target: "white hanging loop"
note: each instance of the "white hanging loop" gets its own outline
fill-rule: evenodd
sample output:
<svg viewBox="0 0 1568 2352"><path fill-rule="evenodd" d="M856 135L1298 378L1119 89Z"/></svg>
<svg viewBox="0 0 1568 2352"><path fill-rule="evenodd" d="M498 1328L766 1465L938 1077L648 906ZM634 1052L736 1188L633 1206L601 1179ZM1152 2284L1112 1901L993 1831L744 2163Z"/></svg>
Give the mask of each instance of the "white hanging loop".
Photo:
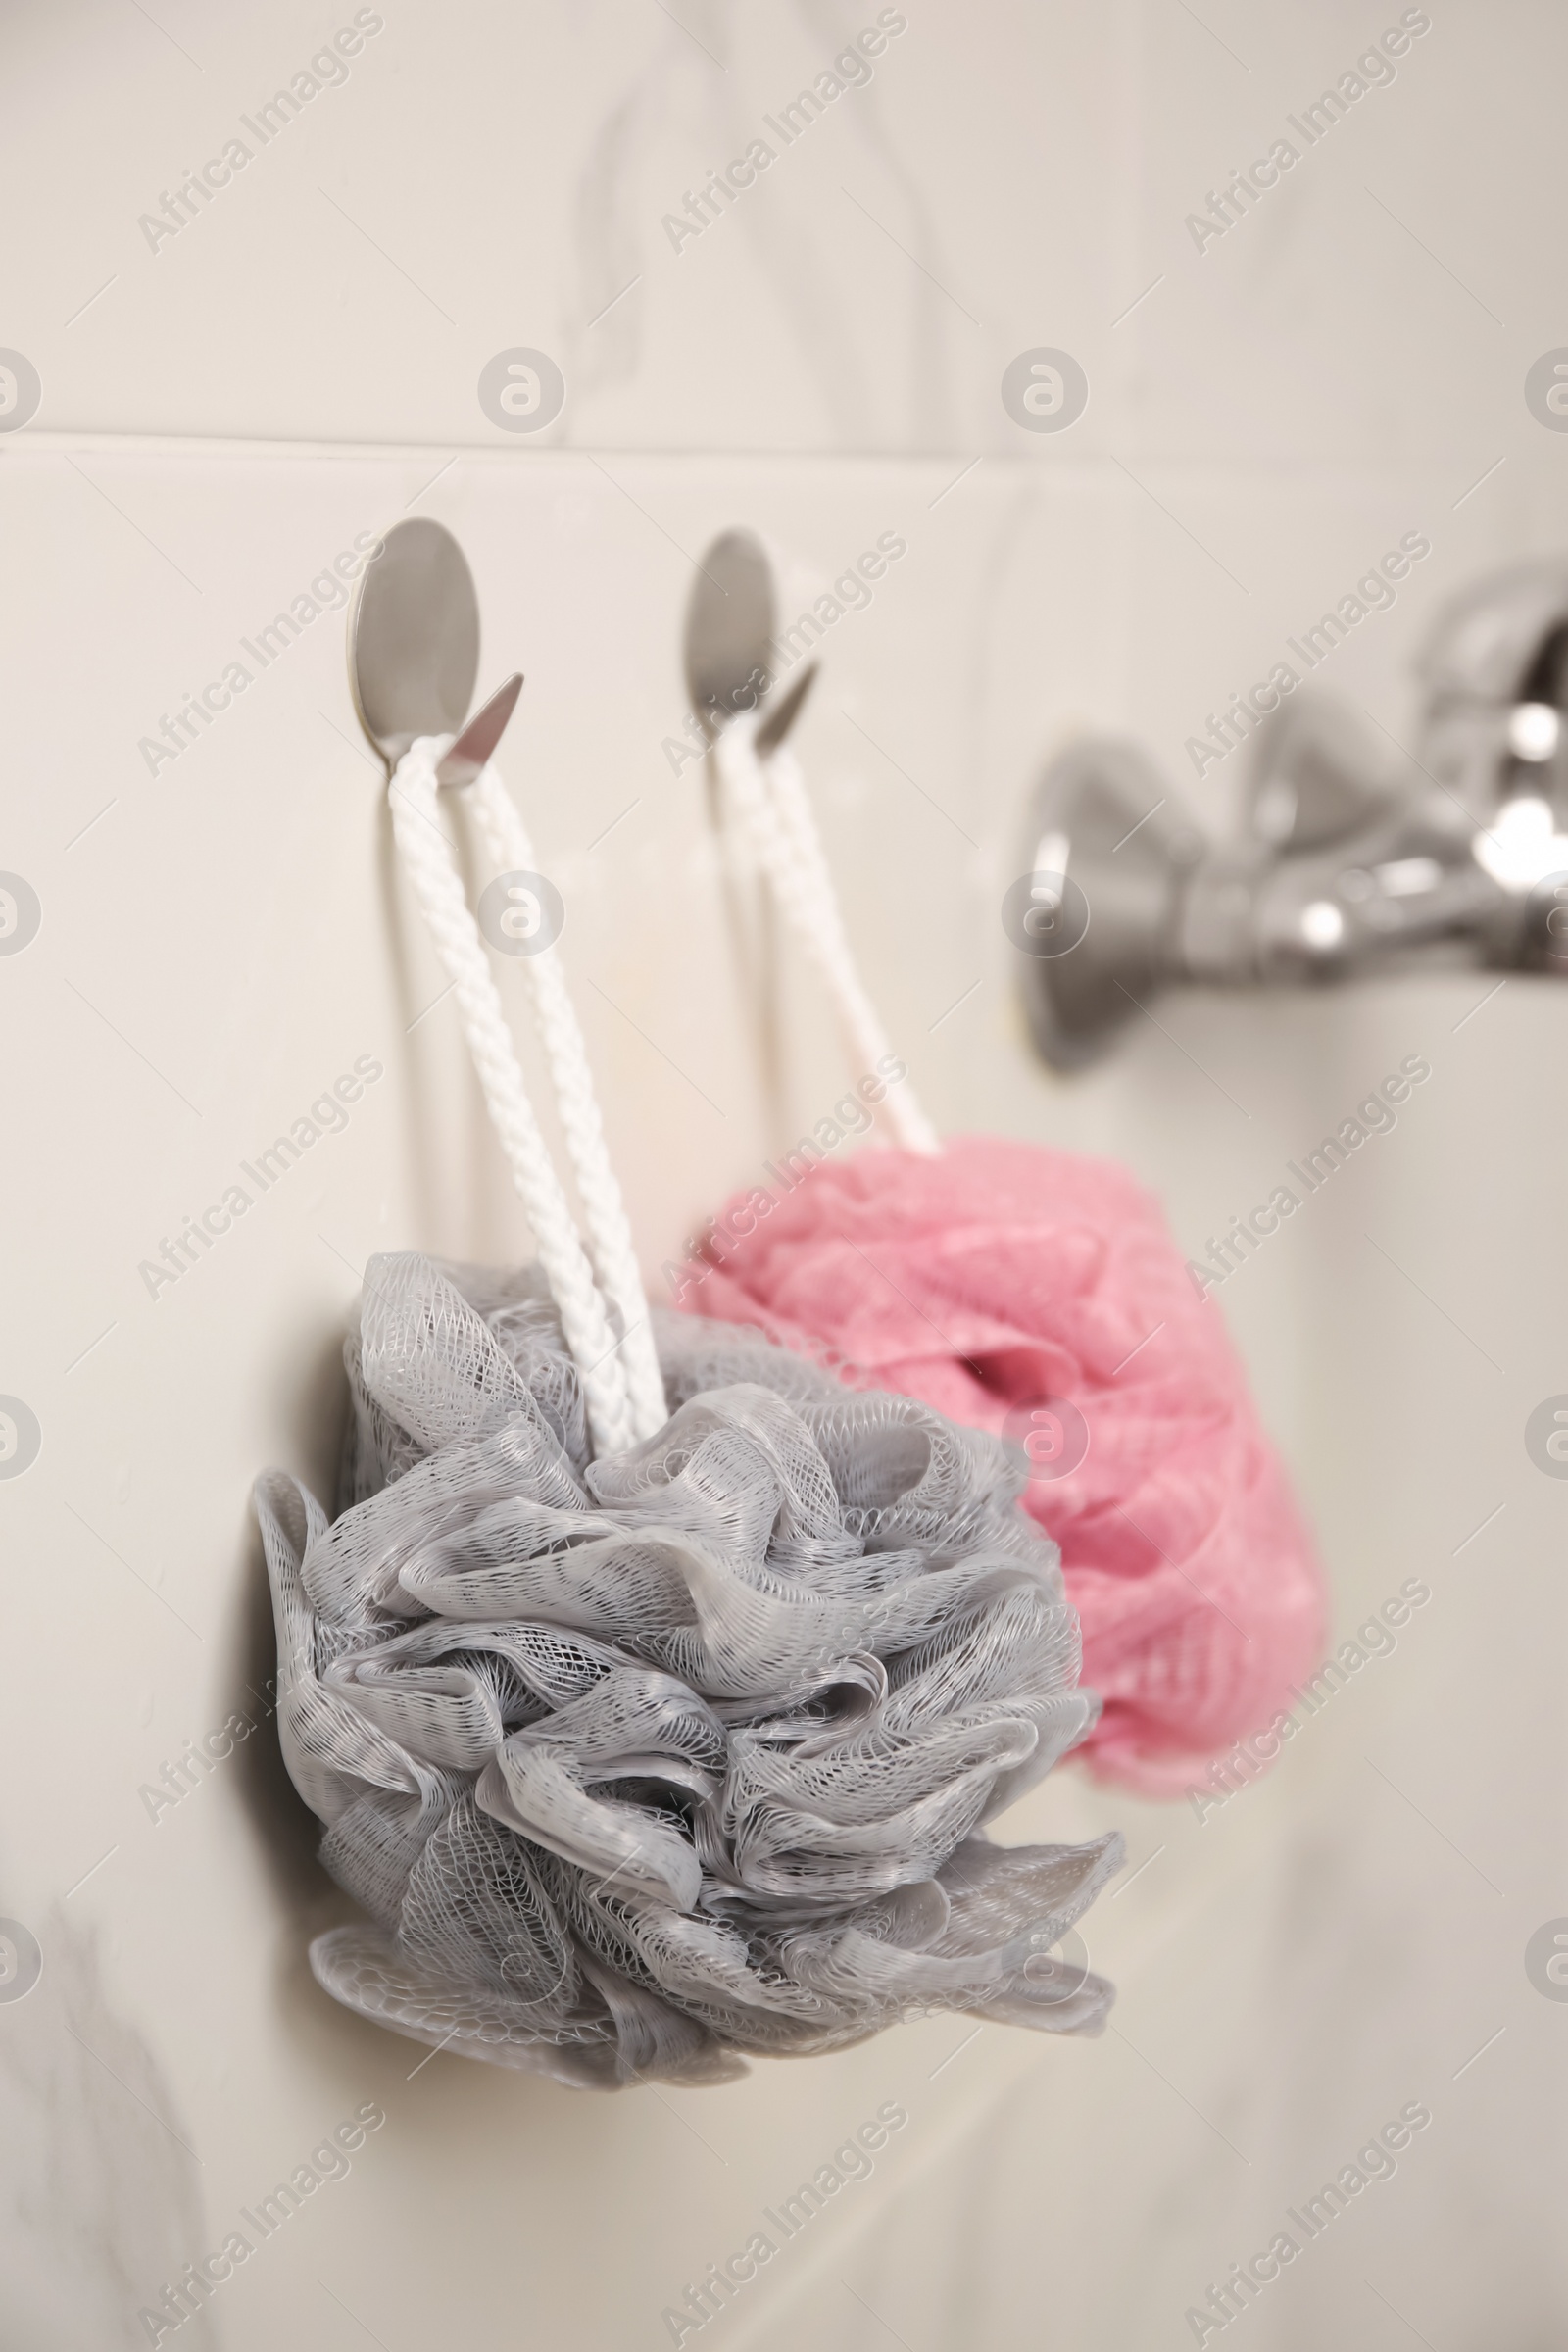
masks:
<svg viewBox="0 0 1568 2352"><path fill-rule="evenodd" d="M601 1288L619 1320L623 1336L620 1353L636 1439L653 1436L668 1419L668 1407L629 1220L609 1153L586 1049L556 948L552 942L525 958L537 1020L587 1231L588 1250ZM534 870L536 858L525 823L494 764L487 764L466 794L490 860L499 872Z"/></svg>
<svg viewBox="0 0 1568 2352"><path fill-rule="evenodd" d="M759 714L746 712L728 722L712 746L728 805L748 838L752 855L767 876L778 905L829 990L849 1053L861 1072L869 1073L893 1054L888 1034L862 981L847 932L832 876L798 763L787 748L779 745L763 762L756 750ZM940 1152L940 1140L907 1079L885 1096L882 1106L901 1146L928 1157Z"/></svg>
<svg viewBox="0 0 1568 2352"><path fill-rule="evenodd" d="M495 981L448 840L438 818L436 764L455 738L447 736L417 738L399 760L389 786L395 837L441 958L453 982L470 1051L489 1110L537 1242L539 1252L582 1384L596 1454L621 1450L638 1442L619 1345L534 1114Z"/></svg>

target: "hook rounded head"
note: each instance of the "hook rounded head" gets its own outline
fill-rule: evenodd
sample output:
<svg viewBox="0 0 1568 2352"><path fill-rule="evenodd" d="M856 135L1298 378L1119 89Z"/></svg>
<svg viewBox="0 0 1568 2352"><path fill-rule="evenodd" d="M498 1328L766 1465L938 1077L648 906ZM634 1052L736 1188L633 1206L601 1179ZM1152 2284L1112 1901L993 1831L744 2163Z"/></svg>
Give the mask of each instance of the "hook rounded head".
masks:
<svg viewBox="0 0 1568 2352"><path fill-rule="evenodd" d="M688 606L684 646L686 680L692 707L710 738L732 714L757 709L768 690L777 609L772 566L762 541L752 531L736 527L715 538L703 555Z"/></svg>
<svg viewBox="0 0 1568 2352"><path fill-rule="evenodd" d="M472 696L479 663L479 612L473 579L463 551L450 531L434 520L416 516L397 523L382 536L381 551L368 562L356 586L348 626L349 674L357 712L368 736L392 767L417 737L461 731Z"/></svg>

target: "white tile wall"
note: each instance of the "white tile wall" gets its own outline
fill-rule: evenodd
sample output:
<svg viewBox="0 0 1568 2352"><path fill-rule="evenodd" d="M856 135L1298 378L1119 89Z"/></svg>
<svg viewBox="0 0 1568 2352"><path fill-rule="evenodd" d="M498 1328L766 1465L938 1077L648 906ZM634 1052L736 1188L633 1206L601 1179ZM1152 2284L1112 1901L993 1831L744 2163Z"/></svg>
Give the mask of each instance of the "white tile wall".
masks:
<svg viewBox="0 0 1568 2352"><path fill-rule="evenodd" d="M1561 1503L1520 1444L1530 1406L1564 1386L1562 1006L1546 986L1455 979L1318 999L1171 999L1091 1078L1055 1082L1027 1058L998 909L1042 759L1086 724L1140 738L1208 824L1224 821L1236 776L1192 776L1183 740L1404 529L1426 530L1433 554L1325 676L1408 744L1412 656L1443 598L1490 564L1561 544L1563 445L1524 410L1523 368L1560 334L1553 173L1563 25L1545 6L1442 6L1400 66L1263 207L1200 256L1181 219L1398 11L929 6L735 211L674 254L660 216L877 14L873 8L390 6L351 71L156 255L136 218L355 12L16 4L3 30L7 283L0 337L39 368L38 416L0 444L0 673L9 727L0 856L43 900L41 934L0 969L8 1229L0 1384L38 1410L44 1453L1 1497L0 1911L35 1925L45 1980L1 2019L0 2272L23 2352L138 2344L137 2306L367 2097L388 2125L184 2334L230 2352L462 2342L667 2343L661 2310L886 2098L911 2117L880 2162L715 2325L735 2347L1190 2343L1184 2313L1408 2099L1431 2105L1432 2129L1246 2317L1254 2347L1546 2345L1560 2333L1561 2013L1526 1983L1522 1948L1563 1887ZM1123 1986L1112 2034L1079 2047L934 2022L719 2092L590 2099L412 2050L332 2009L304 1969L307 1934L340 1909L263 1740L155 1827L136 1788L270 1669L248 1482L270 1460L327 1481L340 1404L334 1357L365 1254L404 1243L499 1257L527 1245L462 1054L434 960L393 873L379 770L359 740L329 612L177 761L149 774L137 742L364 530L432 513L466 544L485 612L482 685L527 670L506 765L570 910L566 949L649 1266L772 1148L697 780L662 754L685 708L675 649L693 557L718 527L748 519L828 578L884 530L908 541L869 609L840 622L800 742L866 965L938 1119L1119 1152L1159 1191L1192 1249L1407 1052L1434 1065L1399 1123L1223 1296L1321 1535L1345 1629L1415 1574L1433 1601L1257 1788L1204 1824L1057 1776L1017 1820L1019 1837L1123 1824L1142 1877L1090 1920L1093 1955ZM350 1126L156 1303L136 1264L360 1053L386 1065ZM1083 357L1092 405L1061 441L1017 432L996 397L1004 362L1043 341ZM473 391L484 361L519 343L559 356L569 399L537 446L492 427ZM789 970L789 1124L819 1116L842 1073L810 984Z"/></svg>

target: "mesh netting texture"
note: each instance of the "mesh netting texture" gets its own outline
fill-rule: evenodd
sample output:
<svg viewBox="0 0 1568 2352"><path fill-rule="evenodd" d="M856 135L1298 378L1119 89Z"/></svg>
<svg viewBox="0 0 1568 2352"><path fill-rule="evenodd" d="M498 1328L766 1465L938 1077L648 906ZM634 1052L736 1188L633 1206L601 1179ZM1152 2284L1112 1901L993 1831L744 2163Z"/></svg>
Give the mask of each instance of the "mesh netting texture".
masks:
<svg viewBox="0 0 1568 2352"><path fill-rule="evenodd" d="M1083 1753L1100 1775L1152 1796L1178 1794L1217 1756L1296 1702L1290 1687L1314 1671L1325 1630L1322 1575L1276 1452L1264 1434L1217 1300L1200 1296L1156 1203L1119 1164L999 1138L957 1137L933 1157L889 1148L810 1166L800 1153L764 1215L753 1192L716 1219L702 1279L681 1281L678 1301L698 1313L760 1326L790 1348L834 1351L848 1381L906 1393L961 1424L1007 1435L1028 1447L1034 1408L1046 1407L1056 1450L1036 1463L1022 1499L1060 1546L1066 1592L1082 1621L1083 1670L1104 1704Z"/></svg>
<svg viewBox="0 0 1568 2352"><path fill-rule="evenodd" d="M730 2080L751 2054L809 2054L848 2045L901 2019L941 2009L1078 2034L1102 2028L1112 1988L1052 1952L1121 1862L1121 1839L1009 1848L991 1843L984 1826L1091 1731L1099 1701L1079 1685L1080 1638L1052 1544L1016 1505L1022 1473L1004 1446L907 1397L855 1391L753 1331L668 1312L654 1317L672 1417L648 1444L592 1459L580 1383L538 1273L493 1273L406 1254L372 1258L348 1361L353 1407L336 1520L292 1477L269 1472L256 1490L278 1627L281 1749L297 1789L325 1826L321 1860L370 1917L317 1938L311 1962L322 1986L352 2009L420 2041L590 2087Z"/></svg>

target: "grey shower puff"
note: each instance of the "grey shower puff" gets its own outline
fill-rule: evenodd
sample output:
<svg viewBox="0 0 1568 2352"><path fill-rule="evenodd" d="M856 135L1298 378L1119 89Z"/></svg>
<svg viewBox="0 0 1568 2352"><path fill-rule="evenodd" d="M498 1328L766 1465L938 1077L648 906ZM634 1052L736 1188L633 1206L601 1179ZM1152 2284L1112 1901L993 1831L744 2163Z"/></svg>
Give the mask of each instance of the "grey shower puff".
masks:
<svg viewBox="0 0 1568 2352"><path fill-rule="evenodd" d="M1121 1862L1121 1840L1005 1849L982 1828L1085 1736L1099 1703L1078 1686L1079 1639L1053 1546L1014 1503L1020 1475L1000 1443L899 1396L855 1393L753 1332L674 1314L655 1316L672 1418L636 1450L591 1460L580 1383L538 1277L442 1265L411 1254L373 1258L348 1361L354 1410L336 1520L292 1477L269 1472L256 1491L278 1625L281 1748L298 1791L325 1825L321 1860L374 1923L330 1931L311 1948L317 1978L341 2002L415 2038L583 2086L728 2080L748 2053L806 2053L845 2046L899 2019L945 2008L1072 2034L1102 2028L1111 1987L1047 1955Z"/></svg>

